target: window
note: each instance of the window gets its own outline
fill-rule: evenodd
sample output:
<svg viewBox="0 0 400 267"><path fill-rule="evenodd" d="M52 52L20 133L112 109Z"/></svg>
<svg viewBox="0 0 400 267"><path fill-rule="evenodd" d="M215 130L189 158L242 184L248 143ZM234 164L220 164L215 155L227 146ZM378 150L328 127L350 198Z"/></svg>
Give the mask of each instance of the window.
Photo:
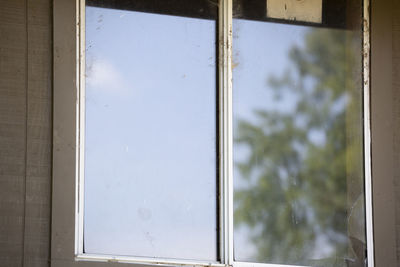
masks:
<svg viewBox="0 0 400 267"><path fill-rule="evenodd" d="M206 6L204 1L191 1L190 5L177 5L172 1L158 12L158 1L131 1L126 4L114 4L110 1L86 1L85 101L84 198L83 230L84 252L93 254L133 255L160 258L217 261L217 185L216 70L216 31L217 3L211 1ZM209 18L204 18L201 8L205 9ZM135 6L144 5L144 11ZM195 12L187 9L193 7Z"/></svg>
<svg viewBox="0 0 400 267"><path fill-rule="evenodd" d="M75 154L57 167L57 172L65 172L71 178L71 166L76 166L73 180L55 181L55 186L66 187L65 194L56 197L65 209L75 206L74 221L57 219L58 247L54 253L61 261L66 257L62 251L74 251L75 264L89 266L95 262L176 265L221 266L231 265L240 266L365 266L373 263L370 169L369 162L368 85L362 78L368 77L368 53L363 57L363 39L368 45L368 32L362 32L363 4L359 1L281 1L199 0L193 1L113 0L81 0L77 4L78 30L77 44L76 99L66 97L65 105L75 107L69 123L75 122L74 129L62 128L54 132L56 138ZM66 41L65 48L72 44Z"/></svg>

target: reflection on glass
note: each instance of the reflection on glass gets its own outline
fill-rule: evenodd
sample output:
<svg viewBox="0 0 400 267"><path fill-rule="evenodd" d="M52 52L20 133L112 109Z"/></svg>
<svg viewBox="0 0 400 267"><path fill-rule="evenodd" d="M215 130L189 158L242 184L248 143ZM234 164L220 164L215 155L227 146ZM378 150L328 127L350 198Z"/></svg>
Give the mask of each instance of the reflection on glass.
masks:
<svg viewBox="0 0 400 267"><path fill-rule="evenodd" d="M234 161L234 258L239 261L316 266L365 266L365 212L363 188L363 161L361 55L361 30L350 26L350 21L345 22L346 29L338 22L329 28L272 23L255 15L237 1L234 11L237 15L233 22L233 51ZM352 13L353 19L360 21L358 15Z"/></svg>
<svg viewBox="0 0 400 267"><path fill-rule="evenodd" d="M159 14L86 6L86 85L85 181L84 252L89 253L217 261L216 195L216 75L215 20L207 19L192 14L188 16L158 12Z"/></svg>

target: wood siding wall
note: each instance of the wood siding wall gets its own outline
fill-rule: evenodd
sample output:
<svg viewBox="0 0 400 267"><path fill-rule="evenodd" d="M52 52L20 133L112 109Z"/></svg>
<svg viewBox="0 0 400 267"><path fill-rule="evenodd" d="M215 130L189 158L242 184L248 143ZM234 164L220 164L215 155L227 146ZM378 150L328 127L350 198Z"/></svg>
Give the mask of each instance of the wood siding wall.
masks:
<svg viewBox="0 0 400 267"><path fill-rule="evenodd" d="M8 266L13 267L26 266L39 267L49 266L50 243L51 181L52 105L52 0L0 0L0 266Z"/></svg>
<svg viewBox="0 0 400 267"><path fill-rule="evenodd" d="M396 249L397 258L397 262L400 263L400 0L394 0L394 9L393 19L392 36L393 55L392 68L392 88L394 97L393 98L393 110L394 124L397 130L394 131L394 147L395 155L393 167L394 171L394 179L396 202L396 243L397 251Z"/></svg>
<svg viewBox="0 0 400 267"><path fill-rule="evenodd" d="M0 0L0 266L18 267L23 266L42 267L49 266L51 222L51 162L52 140L52 0ZM392 69L393 107L394 129L400 129L400 0L393 0L394 6L392 39L393 45ZM397 254L398 262L400 262L400 130L394 130L394 150L393 171L396 198Z"/></svg>

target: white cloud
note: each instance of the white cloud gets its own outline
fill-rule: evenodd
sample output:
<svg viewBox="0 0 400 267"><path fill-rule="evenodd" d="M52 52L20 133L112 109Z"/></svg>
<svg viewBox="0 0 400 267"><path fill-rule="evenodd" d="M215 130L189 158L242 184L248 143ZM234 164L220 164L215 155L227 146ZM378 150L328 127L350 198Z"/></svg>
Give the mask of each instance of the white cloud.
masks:
<svg viewBox="0 0 400 267"><path fill-rule="evenodd" d="M116 67L110 63L104 60L93 60L87 64L86 73L86 82L89 87L95 90L105 90L120 91L124 89L124 80L122 76Z"/></svg>

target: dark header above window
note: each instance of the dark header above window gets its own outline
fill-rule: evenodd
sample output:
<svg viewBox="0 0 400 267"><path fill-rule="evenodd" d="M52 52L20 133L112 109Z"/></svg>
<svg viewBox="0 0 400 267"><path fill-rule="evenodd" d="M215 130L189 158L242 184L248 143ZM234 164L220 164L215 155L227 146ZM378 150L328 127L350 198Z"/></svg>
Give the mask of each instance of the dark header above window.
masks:
<svg viewBox="0 0 400 267"><path fill-rule="evenodd" d="M280 23L300 25L305 25L329 28L354 28L355 23L352 22L359 23L361 16L361 10L360 1L348 0L322 0L322 23L306 22L298 20L279 19L267 17L267 11L268 7L267 0L233 0L233 18L240 18L249 20L270 21ZM292 1L284 0L280 1L289 3ZM355 28L359 28L358 24Z"/></svg>
<svg viewBox="0 0 400 267"><path fill-rule="evenodd" d="M267 0L233 0L233 17L250 20L265 21L269 21L288 24L316 26L330 28L350 28L359 27L361 15L361 7L359 1L333 0L322 0L322 23L308 22L293 20L271 18L267 16ZM187 0L165 0L161 1L155 0L87 0L85 5L90 6L134 11L187 17L207 19L216 19L218 12L218 0L201 0L191 1L189 6Z"/></svg>
<svg viewBox="0 0 400 267"><path fill-rule="evenodd" d="M142 12L178 16L207 19L215 19L218 15L218 0L200 0L190 1L190 5L186 0L161 0L163 1L155 0L87 0L85 5L89 6L107 8L135 11Z"/></svg>

